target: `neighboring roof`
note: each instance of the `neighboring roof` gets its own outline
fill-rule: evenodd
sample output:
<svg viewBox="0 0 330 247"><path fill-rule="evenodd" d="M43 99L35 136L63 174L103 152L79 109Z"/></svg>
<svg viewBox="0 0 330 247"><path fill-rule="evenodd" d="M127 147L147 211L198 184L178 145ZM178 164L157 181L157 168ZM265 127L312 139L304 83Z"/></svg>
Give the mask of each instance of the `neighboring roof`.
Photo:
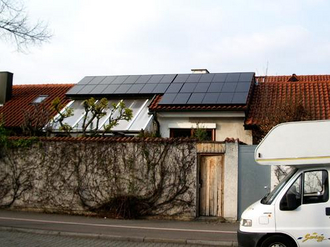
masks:
<svg viewBox="0 0 330 247"><path fill-rule="evenodd" d="M290 80L293 81L295 81L291 79L295 78L298 80L296 81L305 82L329 82L330 80L330 75L299 75L294 74L290 75L272 76L256 76L256 77L257 82L269 82L267 83L276 82L289 82Z"/></svg>
<svg viewBox="0 0 330 247"><path fill-rule="evenodd" d="M319 120L330 119L330 75L304 75L302 76L294 74L290 76L264 76L256 77L258 84L254 87L254 91L250 103L249 112L245 122L246 125L260 125L266 120L272 117L273 115L289 106L302 106L307 114L305 120Z"/></svg>
<svg viewBox="0 0 330 247"><path fill-rule="evenodd" d="M20 127L24 122L24 114L31 112L35 109L36 104L32 103L40 96L48 96L39 104L43 106L49 110L49 118L55 116L55 112L50 110L49 109L51 102L57 97L59 97L64 105L70 101L65 97L65 93L74 85L72 84L42 84L38 85L14 85L12 89L12 98L2 106L0 106L0 113L3 117L5 122L5 127Z"/></svg>

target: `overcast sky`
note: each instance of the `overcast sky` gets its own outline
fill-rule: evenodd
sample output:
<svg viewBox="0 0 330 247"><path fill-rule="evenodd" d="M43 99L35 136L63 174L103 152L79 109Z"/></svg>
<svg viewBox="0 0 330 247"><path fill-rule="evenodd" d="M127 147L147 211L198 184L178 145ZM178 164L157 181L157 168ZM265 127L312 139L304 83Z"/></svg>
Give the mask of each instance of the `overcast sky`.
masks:
<svg viewBox="0 0 330 247"><path fill-rule="evenodd" d="M259 75L285 75L294 73L298 74L330 74L330 1L322 0L118 0L24 0L31 21L40 19L47 22L54 35L50 42L39 47L31 48L29 54L17 53L14 45L0 40L0 71L9 71L14 73L14 84L67 83L76 83L85 76L90 75L154 74L163 73L190 73L191 68L206 68L211 72L239 72L252 71Z"/></svg>

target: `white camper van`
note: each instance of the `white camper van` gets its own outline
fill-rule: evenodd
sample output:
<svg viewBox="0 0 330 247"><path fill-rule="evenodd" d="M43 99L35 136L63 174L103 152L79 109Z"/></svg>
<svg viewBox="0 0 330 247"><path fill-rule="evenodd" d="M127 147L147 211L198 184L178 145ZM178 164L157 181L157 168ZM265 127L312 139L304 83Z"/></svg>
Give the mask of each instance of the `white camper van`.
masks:
<svg viewBox="0 0 330 247"><path fill-rule="evenodd" d="M238 234L238 240L239 246L246 247L289 247L304 246L308 247L325 246L330 247L330 213L329 190L330 158L330 121L307 121L305 122L296 122L281 124L273 128L258 146L255 151L255 161L261 165L287 165L291 166L292 170L269 194L246 209L242 214Z"/></svg>

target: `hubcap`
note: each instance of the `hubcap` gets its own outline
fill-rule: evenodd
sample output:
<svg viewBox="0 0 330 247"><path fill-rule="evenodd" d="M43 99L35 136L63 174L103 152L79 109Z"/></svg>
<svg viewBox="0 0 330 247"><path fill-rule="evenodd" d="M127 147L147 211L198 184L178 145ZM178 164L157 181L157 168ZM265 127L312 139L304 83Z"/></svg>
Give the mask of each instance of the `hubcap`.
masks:
<svg viewBox="0 0 330 247"><path fill-rule="evenodd" d="M281 243L275 243L269 246L270 247L285 247L287 246Z"/></svg>

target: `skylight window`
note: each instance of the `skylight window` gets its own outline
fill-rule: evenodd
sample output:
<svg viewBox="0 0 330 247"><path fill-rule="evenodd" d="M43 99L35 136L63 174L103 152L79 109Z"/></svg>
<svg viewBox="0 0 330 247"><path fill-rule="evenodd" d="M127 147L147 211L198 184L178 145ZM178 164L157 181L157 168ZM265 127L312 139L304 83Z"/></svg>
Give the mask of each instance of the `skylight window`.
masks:
<svg viewBox="0 0 330 247"><path fill-rule="evenodd" d="M32 103L35 104L39 104L45 100L48 96L49 95L39 95L38 97L34 99Z"/></svg>

